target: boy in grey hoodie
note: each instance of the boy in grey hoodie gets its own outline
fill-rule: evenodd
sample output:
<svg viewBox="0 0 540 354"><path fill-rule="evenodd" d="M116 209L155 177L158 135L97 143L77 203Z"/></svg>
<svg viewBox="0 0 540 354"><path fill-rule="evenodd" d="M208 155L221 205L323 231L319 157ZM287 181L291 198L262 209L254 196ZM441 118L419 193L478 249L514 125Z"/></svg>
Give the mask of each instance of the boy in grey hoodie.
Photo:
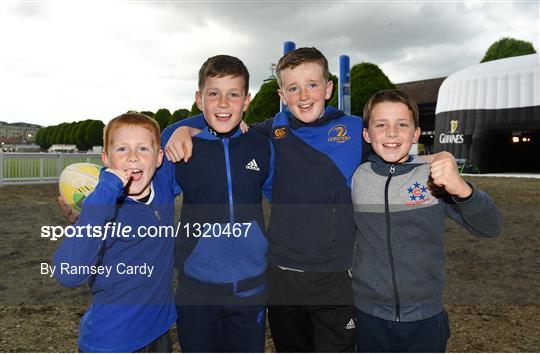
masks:
<svg viewBox="0 0 540 354"><path fill-rule="evenodd" d="M372 147L374 154L355 171L352 183L352 196L356 229L356 244L353 261L353 287L356 310L357 352L444 352L449 334L448 318L442 303L444 280L444 259L443 236L445 216L449 216L476 236L491 237L498 235L501 229L501 220L496 206L488 195L464 180L459 174L455 160L448 154L436 159L431 165L415 157L409 156L409 151L420 135L417 105L403 92L396 90L385 90L377 93L369 99L364 109L364 138Z"/></svg>

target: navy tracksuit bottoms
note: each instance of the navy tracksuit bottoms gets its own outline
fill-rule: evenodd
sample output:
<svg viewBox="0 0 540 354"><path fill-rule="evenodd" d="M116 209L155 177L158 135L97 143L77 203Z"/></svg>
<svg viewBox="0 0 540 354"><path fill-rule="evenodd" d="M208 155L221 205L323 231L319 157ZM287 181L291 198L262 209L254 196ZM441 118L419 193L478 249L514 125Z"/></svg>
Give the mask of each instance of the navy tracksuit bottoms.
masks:
<svg viewBox="0 0 540 354"><path fill-rule="evenodd" d="M266 306L260 305L177 305L178 314L177 329L179 342L182 352L265 352L265 334Z"/></svg>
<svg viewBox="0 0 540 354"><path fill-rule="evenodd" d="M449 323L447 314L444 310L435 316L422 320L411 322L398 322L385 320L374 317L356 309L356 320L357 352L445 352L447 341L450 335Z"/></svg>

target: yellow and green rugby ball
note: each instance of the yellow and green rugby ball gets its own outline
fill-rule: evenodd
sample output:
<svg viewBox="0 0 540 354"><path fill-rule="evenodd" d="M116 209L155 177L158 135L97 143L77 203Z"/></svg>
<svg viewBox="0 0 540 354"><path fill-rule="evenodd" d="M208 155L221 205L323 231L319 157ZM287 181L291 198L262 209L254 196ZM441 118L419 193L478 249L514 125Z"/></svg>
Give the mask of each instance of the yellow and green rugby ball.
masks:
<svg viewBox="0 0 540 354"><path fill-rule="evenodd" d="M98 165L90 163L76 163L67 166L62 172L59 179L59 187L60 195L65 199L67 204L72 205L76 211L80 212L84 200L94 189L98 182L100 172L102 167Z"/></svg>

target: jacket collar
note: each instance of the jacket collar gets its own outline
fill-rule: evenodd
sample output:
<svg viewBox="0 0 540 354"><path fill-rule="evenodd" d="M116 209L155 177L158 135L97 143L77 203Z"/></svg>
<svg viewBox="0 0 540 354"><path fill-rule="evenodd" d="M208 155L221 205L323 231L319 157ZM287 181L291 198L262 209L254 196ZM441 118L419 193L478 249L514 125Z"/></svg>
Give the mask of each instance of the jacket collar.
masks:
<svg viewBox="0 0 540 354"><path fill-rule="evenodd" d="M208 140L220 140L223 138L236 138L242 135L242 133L238 126L234 128L231 132L233 134L221 134L217 133L214 131L207 125L196 137L201 139Z"/></svg>
<svg viewBox="0 0 540 354"><path fill-rule="evenodd" d="M417 166L427 163L417 157L413 156L409 156L407 161L400 163L389 163L383 160L377 155L373 153L368 156L367 160L371 163L371 167L374 172L379 175L384 176L389 176L391 167L394 166L395 168L393 175L400 175L405 174L409 172Z"/></svg>

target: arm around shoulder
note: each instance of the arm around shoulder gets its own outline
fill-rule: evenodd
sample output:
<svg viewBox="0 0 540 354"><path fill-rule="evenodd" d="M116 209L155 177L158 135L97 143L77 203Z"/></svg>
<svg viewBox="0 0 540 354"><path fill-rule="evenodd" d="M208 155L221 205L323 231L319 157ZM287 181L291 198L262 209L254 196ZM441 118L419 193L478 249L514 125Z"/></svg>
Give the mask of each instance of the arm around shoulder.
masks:
<svg viewBox="0 0 540 354"><path fill-rule="evenodd" d="M201 114L196 116L179 121L168 127L163 131L161 144L167 159L172 162L178 162L184 159L184 162L188 162L189 158L191 157L193 148L192 137L198 134L206 126L205 117Z"/></svg>
<svg viewBox="0 0 540 354"><path fill-rule="evenodd" d="M176 129L181 127L185 127L194 128L200 130L204 129L206 126L206 122L203 115L200 114L195 116L183 119L167 127L163 130L162 137L162 147L164 147L169 139Z"/></svg>
<svg viewBox="0 0 540 354"><path fill-rule="evenodd" d="M260 122L250 125L250 129L252 129L259 133L263 134L264 135L268 138L272 138L272 130L273 122L274 118L269 118L265 120L261 122Z"/></svg>

